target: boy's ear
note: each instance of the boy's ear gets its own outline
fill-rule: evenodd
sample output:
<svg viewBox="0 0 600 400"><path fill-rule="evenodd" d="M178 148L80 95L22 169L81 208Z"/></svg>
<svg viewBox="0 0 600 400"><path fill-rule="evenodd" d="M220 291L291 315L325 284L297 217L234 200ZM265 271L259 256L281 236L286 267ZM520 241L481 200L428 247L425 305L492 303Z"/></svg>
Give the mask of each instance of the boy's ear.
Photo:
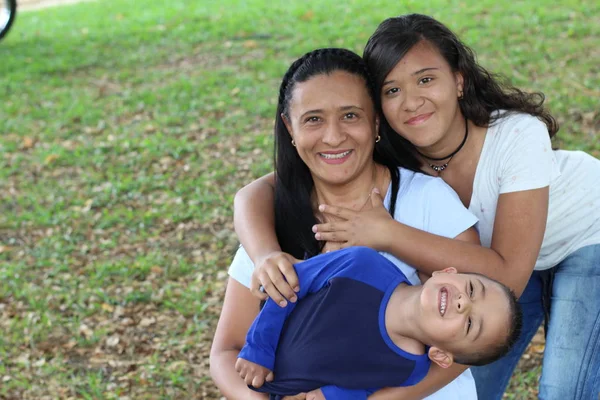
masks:
<svg viewBox="0 0 600 400"><path fill-rule="evenodd" d="M456 268L452 267L449 267L439 271L434 271L432 274L432 276L434 276L440 273L449 273L456 274L457 272Z"/></svg>
<svg viewBox="0 0 600 400"><path fill-rule="evenodd" d="M442 368L446 368L450 367L453 363L453 356L449 353L436 347L431 347L428 352L428 356L430 360L438 365Z"/></svg>

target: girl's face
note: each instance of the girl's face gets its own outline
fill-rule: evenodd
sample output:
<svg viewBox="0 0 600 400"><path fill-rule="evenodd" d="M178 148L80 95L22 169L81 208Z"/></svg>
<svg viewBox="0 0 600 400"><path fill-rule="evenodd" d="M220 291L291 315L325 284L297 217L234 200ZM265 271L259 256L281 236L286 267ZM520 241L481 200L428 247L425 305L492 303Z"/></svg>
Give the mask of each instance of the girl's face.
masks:
<svg viewBox="0 0 600 400"><path fill-rule="evenodd" d="M295 86L290 103L289 119L282 117L295 143L299 155L311 171L314 180L334 184L343 184L351 181L366 171L366 167L373 163L373 153L378 124L373 104L364 80L360 77L343 71L337 71L330 74L320 74Z"/></svg>
<svg viewBox="0 0 600 400"><path fill-rule="evenodd" d="M409 50L385 78L381 93L383 113L392 128L418 148L424 150L429 148L434 149L449 131L450 126L456 121L463 118L459 109L458 99L463 87L463 79L461 75L452 71L450 66L436 48L428 42L422 41Z"/></svg>

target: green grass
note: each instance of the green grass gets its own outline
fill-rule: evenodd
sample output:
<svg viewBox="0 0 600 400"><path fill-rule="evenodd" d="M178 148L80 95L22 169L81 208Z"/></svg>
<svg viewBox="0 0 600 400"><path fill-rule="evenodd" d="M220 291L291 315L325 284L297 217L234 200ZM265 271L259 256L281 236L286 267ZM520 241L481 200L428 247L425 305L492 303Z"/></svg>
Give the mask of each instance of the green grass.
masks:
<svg viewBox="0 0 600 400"><path fill-rule="evenodd" d="M232 198L237 188L269 170L271 163L271 127L279 81L291 61L312 48L330 46L347 47L360 53L368 37L383 18L410 11L431 14L451 26L476 50L483 64L525 88L543 91L562 125L560 145L566 148L586 150L600 157L600 117L597 110L600 82L600 7L589 2L566 0L543 6L523 1L500 3L493 1L358 1L182 1L165 2L112 0L20 13L13 30L0 45L0 325L0 399L78 398L87 399L159 399L220 398L208 377L208 353L226 276L225 272L236 243L232 228ZM539 371L539 361L522 366L515 376L508 397L518 399L535 398L535 384Z"/></svg>

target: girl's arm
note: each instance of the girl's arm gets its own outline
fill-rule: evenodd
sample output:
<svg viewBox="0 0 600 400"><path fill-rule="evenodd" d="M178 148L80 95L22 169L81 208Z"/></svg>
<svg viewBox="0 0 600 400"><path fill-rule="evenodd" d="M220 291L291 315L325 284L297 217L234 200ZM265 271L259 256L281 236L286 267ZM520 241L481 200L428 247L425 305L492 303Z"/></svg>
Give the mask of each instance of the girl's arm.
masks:
<svg viewBox="0 0 600 400"><path fill-rule="evenodd" d="M247 253L255 264L270 253L277 251L281 251L275 232L274 201L274 174L271 173L256 180L239 190L236 194L234 200L234 224L236 233L240 241Z"/></svg>
<svg viewBox="0 0 600 400"><path fill-rule="evenodd" d="M420 400L436 392L453 380L469 367L453 364L451 367L444 369L433 363L429 372L423 380L415 385L411 386L381 389L368 397L368 400Z"/></svg>
<svg viewBox="0 0 600 400"><path fill-rule="evenodd" d="M210 371L213 380L224 396L231 400L267 400L268 396L249 389L244 381L235 370L235 364L239 353L245 342L246 333L259 311L260 300L253 296L248 289L234 279L230 278L227 287L223 306L212 345L210 357Z"/></svg>
<svg viewBox="0 0 600 400"><path fill-rule="evenodd" d="M274 174L270 173L249 184L237 192L234 201L234 224L237 235L244 248L255 265L250 287L252 294L258 298L263 300L270 297L282 307L287 305L286 299L294 303L297 299L296 294L299 289L298 279L293 267L293 264L299 261L290 255L281 251L275 232L274 209ZM260 286L264 286L264 293L260 291Z"/></svg>
<svg viewBox="0 0 600 400"><path fill-rule="evenodd" d="M317 225L316 229L319 240L346 241L345 246L363 245L391 253L419 270L430 274L444 267L454 266L461 272L478 272L504 283L520 295L524 289L535 265L544 235L548 210L549 187L501 194L498 201L492 239L491 248L486 248L474 243L451 239L422 231L394 221L380 204L368 212L358 213L332 206L322 206L321 210L337 216L348 221ZM376 201L383 202L378 195Z"/></svg>

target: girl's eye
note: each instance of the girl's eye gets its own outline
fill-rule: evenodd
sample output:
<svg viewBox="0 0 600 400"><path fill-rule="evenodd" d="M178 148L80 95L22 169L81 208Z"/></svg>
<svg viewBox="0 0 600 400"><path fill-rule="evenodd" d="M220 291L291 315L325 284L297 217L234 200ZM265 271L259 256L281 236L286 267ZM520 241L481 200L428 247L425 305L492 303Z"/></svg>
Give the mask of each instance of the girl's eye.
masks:
<svg viewBox="0 0 600 400"><path fill-rule="evenodd" d="M469 333L472 323L472 321L470 317L468 319L467 334Z"/></svg>
<svg viewBox="0 0 600 400"><path fill-rule="evenodd" d="M469 283L470 287L470 291L469 295L471 299L473 296L474 291L474 287L472 283L472 282Z"/></svg>
<svg viewBox="0 0 600 400"><path fill-rule="evenodd" d="M390 88L392 89L388 89L385 93L386 95L398 93L401 90L398 88Z"/></svg>
<svg viewBox="0 0 600 400"><path fill-rule="evenodd" d="M419 83L421 84L425 84L430 82L434 79L430 77L425 77L421 79L420 79Z"/></svg>

